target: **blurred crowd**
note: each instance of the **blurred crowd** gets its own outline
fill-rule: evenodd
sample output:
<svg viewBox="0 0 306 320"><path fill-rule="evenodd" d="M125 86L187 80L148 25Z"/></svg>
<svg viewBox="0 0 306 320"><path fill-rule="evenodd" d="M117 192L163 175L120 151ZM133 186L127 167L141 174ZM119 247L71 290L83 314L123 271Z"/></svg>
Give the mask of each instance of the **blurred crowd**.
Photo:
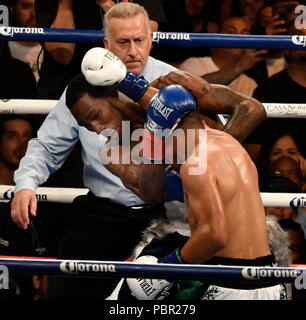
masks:
<svg viewBox="0 0 306 320"><path fill-rule="evenodd" d="M194 47L190 48L161 46L153 43L151 56L166 62L179 69L196 75L212 83L226 85L246 95L251 96L264 103L306 103L306 50L299 51L254 49ZM152 31L204 33L279 35L301 35L306 36L305 21L304 28L298 29L295 23L297 15L294 11L298 5L306 5L305 1L247 0L177 0L143 1L133 1L144 6L148 12L150 18ZM0 99L59 99L71 79L79 73L82 58L89 49L97 45L54 42L0 41L0 66L1 74ZM306 189L306 145L304 133L306 126L305 119L267 119L242 143L258 168L260 192L304 193ZM20 27L35 27L103 30L102 19L104 14L117 1L105 0L1 0L1 4L6 5L10 11L10 25ZM44 212L44 215L39 215L27 230L20 229L10 221L10 203L3 201L0 205L0 255L35 256L55 257L64 231L72 213L68 205L53 203L39 203L38 212ZM13 175L26 151L28 141L34 136L46 117L35 115L20 116L14 115L8 116L0 115L0 183L4 185L14 185ZM306 264L305 247L306 225L306 208L266 207L266 214L275 216L281 226L288 234L292 264ZM52 175L43 185L47 187L68 187L83 188L82 171L83 165L80 154L80 146L77 145L61 169ZM44 277L36 276L32 278L22 277L15 279L9 294L15 297L35 299L44 289Z"/></svg>

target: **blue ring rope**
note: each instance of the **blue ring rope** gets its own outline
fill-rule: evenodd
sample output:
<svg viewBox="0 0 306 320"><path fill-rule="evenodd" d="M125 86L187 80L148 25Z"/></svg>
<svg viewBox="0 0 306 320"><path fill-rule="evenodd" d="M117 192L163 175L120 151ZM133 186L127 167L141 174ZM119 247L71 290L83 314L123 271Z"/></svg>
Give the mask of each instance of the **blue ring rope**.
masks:
<svg viewBox="0 0 306 320"><path fill-rule="evenodd" d="M274 36L260 35L244 35L224 34L202 33L189 33L167 32L153 32L153 43L160 45L194 47L211 47L234 48L251 48L274 49L301 50L306 50L306 36L300 36L278 35ZM29 41L54 42L90 43L100 45L103 43L104 33L100 30L68 29L46 28L30 28L8 27L0 27L0 40L11 41Z"/></svg>
<svg viewBox="0 0 306 320"><path fill-rule="evenodd" d="M120 278L124 277L133 278L179 279L184 280L234 281L260 281L277 283L290 282L294 282L299 277L306 281L306 268L273 267L225 266L197 265L188 265L184 264L180 265L160 264L139 264L128 262L92 261L82 260L68 260L46 259L30 259L16 258L12 259L4 258L0 258L0 265L4 265L9 269L9 273L26 275L33 274L41 274L63 276L94 277L105 277Z"/></svg>

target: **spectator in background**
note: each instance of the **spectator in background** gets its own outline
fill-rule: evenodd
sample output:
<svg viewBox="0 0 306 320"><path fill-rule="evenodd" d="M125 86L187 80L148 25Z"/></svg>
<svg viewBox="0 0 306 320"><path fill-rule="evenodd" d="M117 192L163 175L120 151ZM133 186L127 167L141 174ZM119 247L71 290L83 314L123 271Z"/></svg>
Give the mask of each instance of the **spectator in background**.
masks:
<svg viewBox="0 0 306 320"><path fill-rule="evenodd" d="M14 171L18 168L20 160L24 155L26 151L28 141L33 137L33 128L32 124L28 118L23 116L14 115L12 116L1 116L0 121L1 121L0 126L0 184L7 185L14 185L13 177Z"/></svg>
<svg viewBox="0 0 306 320"><path fill-rule="evenodd" d="M0 184L5 185L14 185L13 176L14 172L18 167L20 160L25 153L29 139L34 135L34 129L31 122L26 116L13 115L11 116L0 116ZM10 215L10 205L9 200L0 200L0 255L21 255L25 256L33 254L32 246L31 231L20 230L11 220ZM9 290L0 290L0 299L29 299L33 292L31 276L10 276Z"/></svg>
<svg viewBox="0 0 306 320"><path fill-rule="evenodd" d="M261 188L262 192L277 193L297 193L297 188L296 184L289 179L284 177L279 176L269 177L266 188ZM298 212L296 208L288 207L271 206L267 206L265 208L266 216L271 215L275 216L277 220L282 219L290 219L295 221L298 215Z"/></svg>
<svg viewBox="0 0 306 320"><path fill-rule="evenodd" d="M303 189L303 179L302 172L297 162L291 157L281 156L270 163L267 173L267 178L264 185L262 182L261 191L266 192L274 192L297 193L301 193ZM300 224L304 231L306 227L305 213L303 208L287 207L276 207L266 207L265 210L267 215L274 215L278 219L291 219L296 222Z"/></svg>
<svg viewBox="0 0 306 320"><path fill-rule="evenodd" d="M180 65L180 69L202 77L202 78L211 83L227 85L233 89L247 95L252 96L254 90L257 86L257 83L252 79L245 75L244 72L250 69L256 63L264 59L263 55L268 51L264 50L242 49L238 48L212 48L210 57L193 57L186 60ZM251 34L251 26L245 19L238 17L231 17L222 22L217 33L234 34Z"/></svg>
<svg viewBox="0 0 306 320"><path fill-rule="evenodd" d="M289 248L291 255L291 264L306 264L306 245L305 234L300 225L300 224L290 219L283 219L278 221L279 224L283 230L287 232L289 244ZM306 292L304 288L299 289L294 285L292 285L292 300L301 300L305 301L306 297Z"/></svg>
<svg viewBox="0 0 306 320"><path fill-rule="evenodd" d="M265 188L268 184L267 179L267 173L273 162L280 158L289 157L295 161L294 171L300 183L296 183L296 190L280 191L281 192L305 192L305 173L306 163L305 158L306 154L305 147L304 136L298 136L291 132L285 129L284 129L279 132L271 132L266 137L266 141L260 148L260 152L255 152L255 156L250 151L251 157L256 159L256 163L259 173L261 189ZM294 216L297 216L296 220L302 227L305 233L306 231L306 212L304 207L295 208ZM287 211L291 208L281 209ZM292 179L292 175L287 177ZM249 144L246 148L249 149ZM279 172L283 171L277 170Z"/></svg>
<svg viewBox="0 0 306 320"><path fill-rule="evenodd" d="M268 171L268 176L271 177L277 177L279 176L284 177L290 180L296 184L296 192L302 192L303 188L303 178L301 169L298 163L291 157L285 156L281 156L272 161L269 166Z"/></svg>
<svg viewBox="0 0 306 320"><path fill-rule="evenodd" d="M255 79L255 81L259 84L267 78L278 72L282 71L287 67L287 63L285 57L285 51L281 50L269 49L267 54L265 55L265 59L261 62L256 64L253 68L249 70L248 75ZM272 5L265 5L258 10L256 17L255 25L253 28L253 33L261 35L277 35L284 34L287 30L285 27L286 20L281 20L278 14L272 13Z"/></svg>
<svg viewBox="0 0 306 320"><path fill-rule="evenodd" d="M8 46L7 41L2 41L4 42L0 42L0 64L1 76L0 95L0 99L32 99L36 97L36 83L35 78L30 67L26 63L12 57L9 50Z"/></svg>
<svg viewBox="0 0 306 320"><path fill-rule="evenodd" d="M300 225L292 220L290 219L282 219L278 221L278 222L283 229L288 233L289 247L291 254L291 263L294 264L305 264L306 262L306 258L305 253L306 255L305 244L305 235Z"/></svg>
<svg viewBox="0 0 306 320"><path fill-rule="evenodd" d="M210 20L211 16L208 11L207 6L208 0L163 0L164 7L167 23L161 30L168 32L191 33L199 33L216 32L216 24ZM177 67L185 60L190 57L206 56L210 54L209 48L201 47L193 47L161 46L158 51L161 59Z"/></svg>
<svg viewBox="0 0 306 320"><path fill-rule="evenodd" d="M8 44L10 52L12 57L28 63L35 77L37 83L39 79L39 72L42 62L43 58L43 54L41 45L37 42L23 41L9 41ZM10 0L11 23L10 24L17 27L24 27L29 28L36 27L35 4L35 0Z"/></svg>
<svg viewBox="0 0 306 320"><path fill-rule="evenodd" d="M254 25L255 23L257 11L264 5L265 1L263 0L240 0L238 1L239 5L239 9L241 12L241 16L245 18L251 25Z"/></svg>
<svg viewBox="0 0 306 320"><path fill-rule="evenodd" d="M258 10L255 23L253 30L253 34L278 35L284 35L288 33L288 23L291 14L299 3L300 2L294 1L277 2L269 1ZM285 58L285 50L270 49L266 55L264 60L256 64L254 67L247 71L247 75L251 76L259 85L266 79L288 67L288 64Z"/></svg>
<svg viewBox="0 0 306 320"><path fill-rule="evenodd" d="M279 158L283 156L290 157L295 160L298 164L302 172L303 178L303 183L302 192L305 191L305 179L306 163L305 159L306 153L305 145L303 136L296 135L295 133L284 128L277 132L271 132L267 135L263 144L259 144L257 148L252 149L253 144L246 144L245 146L256 165L260 174L261 179L264 179L270 163Z"/></svg>
<svg viewBox="0 0 306 320"><path fill-rule="evenodd" d="M44 59L41 70L40 78L37 89L39 98L46 99L58 99L70 80L80 71L81 60L86 51L97 44L83 44L55 42L47 42L42 44L44 48ZM36 18L38 27L44 27L68 29L102 29L101 17L99 8L95 1L61 0L35 0L35 6Z"/></svg>
<svg viewBox="0 0 306 320"><path fill-rule="evenodd" d="M0 255L27 256L46 256L51 257L56 255L63 231L65 227L65 220L69 207L65 204L59 204L62 211L65 207L65 213L61 212L55 203L38 203L38 216L31 224L29 229L25 230L19 229L12 221L10 215L10 200L0 200ZM11 192L14 188L13 175L26 151L29 140L36 135L36 128L31 118L26 116L18 115L10 115L8 116L0 116L0 184L5 185L12 185ZM23 299L31 300L34 294L34 290L40 284L38 275L33 279L34 283L34 288L31 276L10 276L10 290L0 290L0 299Z"/></svg>
<svg viewBox="0 0 306 320"><path fill-rule="evenodd" d="M263 103L280 103L285 104L306 103L306 50L292 50L287 52L286 56L289 66L284 70L267 79L259 86L255 90L253 96L255 98ZM283 132L284 127L296 137L302 138L305 133L306 120L302 118L270 118L261 123L245 141L245 146L253 155L253 159L257 158L263 143L267 140L267 136L273 135L276 133ZM306 35L306 29L295 30L293 19L289 29L291 34L295 34ZM304 157L305 159L305 154L303 150L300 150ZM305 151L305 145L301 144Z"/></svg>
<svg viewBox="0 0 306 320"><path fill-rule="evenodd" d="M256 16L257 11L268 1L265 0L216 0L219 4L219 12L220 20L221 22L232 16L237 16L242 17L247 21L253 26L255 24Z"/></svg>

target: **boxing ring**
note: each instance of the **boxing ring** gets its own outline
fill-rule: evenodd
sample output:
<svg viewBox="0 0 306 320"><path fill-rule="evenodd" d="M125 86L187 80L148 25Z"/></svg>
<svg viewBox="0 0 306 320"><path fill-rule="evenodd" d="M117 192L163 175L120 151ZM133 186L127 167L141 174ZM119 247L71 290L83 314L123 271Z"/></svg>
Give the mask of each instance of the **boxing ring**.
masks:
<svg viewBox="0 0 306 320"><path fill-rule="evenodd" d="M138 264L131 262L90 261L28 258L6 257L0 257L0 265L7 267L11 274L39 274L63 276L94 277L137 277L163 279L200 280L237 281L243 282L252 281L259 281L279 283L300 283L301 287L306 288L306 266L298 265L291 267L250 267L246 266L236 267L202 265ZM271 36L214 34L177 33L153 32L153 43L157 45L197 47L248 48L306 50L306 36ZM0 40L9 41L31 41L93 43L99 45L103 43L103 32L92 30L77 30L37 28L0 27ZM56 104L57 100L24 100L12 99L10 100L0 100L0 114L48 114ZM64 203L71 203L75 197L86 194L89 189L61 188L38 188L35 195L39 201L46 201ZM268 118L306 118L306 103L297 104L283 103L271 103L267 102L263 104ZM306 193L260 193L264 206L293 207L306 207ZM8 201L14 197L14 186L0 185L0 199Z"/></svg>

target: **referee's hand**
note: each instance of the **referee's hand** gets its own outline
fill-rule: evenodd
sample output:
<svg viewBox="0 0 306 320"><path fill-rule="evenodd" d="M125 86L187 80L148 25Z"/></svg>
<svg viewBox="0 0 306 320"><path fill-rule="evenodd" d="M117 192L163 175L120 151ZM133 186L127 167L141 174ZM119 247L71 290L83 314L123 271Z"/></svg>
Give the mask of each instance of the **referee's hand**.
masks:
<svg viewBox="0 0 306 320"><path fill-rule="evenodd" d="M11 217L14 223L19 227L26 230L30 222L30 219L29 214L33 217L37 216L36 215L37 207L37 199L35 194L32 190L28 189L24 189L17 192L14 197L11 204Z"/></svg>

